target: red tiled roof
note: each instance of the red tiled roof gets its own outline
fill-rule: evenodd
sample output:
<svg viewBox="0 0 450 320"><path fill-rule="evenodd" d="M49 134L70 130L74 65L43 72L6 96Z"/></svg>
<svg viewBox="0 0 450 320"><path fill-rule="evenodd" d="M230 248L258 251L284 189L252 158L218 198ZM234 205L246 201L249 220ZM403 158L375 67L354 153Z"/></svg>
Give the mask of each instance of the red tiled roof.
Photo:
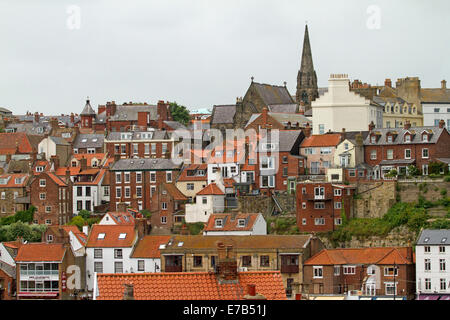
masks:
<svg viewBox="0 0 450 320"><path fill-rule="evenodd" d="M0 176L0 180L2 178L6 178L10 177L6 185L1 184L0 187L4 188L7 187L11 187L18 188L26 186L27 183L29 179L29 175L27 174L5 174ZM25 179L23 179L22 183L18 184L16 184L16 178L22 178L25 177Z"/></svg>
<svg viewBox="0 0 450 320"><path fill-rule="evenodd" d="M245 213L237 214L234 220L231 220L231 214L224 213L226 214L212 214L209 218L203 231L248 231L253 229L255 221L256 221L259 215L258 213ZM215 219L222 219L224 223L223 227L219 228L215 227ZM238 224L239 219L243 219L246 220L246 225L243 227L239 227Z"/></svg>
<svg viewBox="0 0 450 320"><path fill-rule="evenodd" d="M48 176L56 183L60 186L67 186L67 184L63 181L56 175L54 174L56 173L51 172L47 172Z"/></svg>
<svg viewBox="0 0 450 320"><path fill-rule="evenodd" d="M101 179L105 174L106 173L106 169L103 168L99 170L97 175L96 175L94 180L86 182L80 181L73 183L76 185L98 185Z"/></svg>
<svg viewBox="0 0 450 320"><path fill-rule="evenodd" d="M67 169L69 169L70 175L73 176L77 175L80 171L81 168L79 167L59 167L55 172L56 175L59 176L65 176Z"/></svg>
<svg viewBox="0 0 450 320"><path fill-rule="evenodd" d="M196 194L198 195L224 195L224 192L214 183L212 183L208 185L203 189Z"/></svg>
<svg viewBox="0 0 450 320"><path fill-rule="evenodd" d="M232 188L234 183L235 183L235 180L231 178L225 178L223 179L224 185L227 188Z"/></svg>
<svg viewBox="0 0 450 320"><path fill-rule="evenodd" d="M135 237L135 231L134 226L128 225L93 225L93 226L89 235L88 240L86 247L132 247ZM106 236L102 239L98 239L98 235L103 232ZM125 239L119 239L119 235L123 233L127 234L126 235Z"/></svg>
<svg viewBox="0 0 450 320"><path fill-rule="evenodd" d="M19 249L16 258L15 257L16 262L23 262L34 261L38 262L43 261L56 261L60 262L63 258L66 250L62 244L38 243L28 243L22 245Z"/></svg>
<svg viewBox="0 0 450 320"><path fill-rule="evenodd" d="M409 248L405 247L381 247L377 248L364 248L332 249L324 249L309 259L305 261L304 265L328 265L357 264L394 264L394 262L398 264L413 264L412 255L408 260L408 252Z"/></svg>
<svg viewBox="0 0 450 320"><path fill-rule="evenodd" d="M206 174L207 168L207 164L192 164L185 168L178 179L178 182L183 181L206 181L207 179L207 174ZM206 171L204 176L189 176L187 175L188 171L193 171L196 170L202 170Z"/></svg>
<svg viewBox="0 0 450 320"><path fill-rule="evenodd" d="M160 258L160 253L159 246L166 243L170 240L171 236L169 234L164 236L146 236L137 242L136 247L131 256L133 258Z"/></svg>
<svg viewBox="0 0 450 320"><path fill-rule="evenodd" d="M22 133L0 133L0 154L16 154L16 152L20 154L25 154L33 152L33 148L26 134L21 132Z"/></svg>
<svg viewBox="0 0 450 320"><path fill-rule="evenodd" d="M286 295L281 275L279 271L255 271L251 272L238 272L238 277L236 283L220 283L214 273L200 272L145 273L123 274L97 274L98 292L97 300L123 300L124 284L132 284L134 288L134 299L139 300L241 300L247 293L247 284L255 284L256 288L256 292L264 296L269 300L286 300Z"/></svg>
<svg viewBox="0 0 450 320"><path fill-rule="evenodd" d="M165 189L166 189L173 198L175 200L179 201L188 200L188 198L172 183L168 184L164 184Z"/></svg>
<svg viewBox="0 0 450 320"><path fill-rule="evenodd" d="M301 148L310 147L321 147L332 146L336 146L340 143L341 139L341 134L323 134L321 135L313 135L309 137L304 139L301 145Z"/></svg>
<svg viewBox="0 0 450 320"><path fill-rule="evenodd" d="M87 159L87 166L91 166L92 159L95 158L100 161L99 162L97 165L100 165L103 161L106 155L105 153L95 153L93 154L74 154L73 157L74 158L79 161L83 158Z"/></svg>

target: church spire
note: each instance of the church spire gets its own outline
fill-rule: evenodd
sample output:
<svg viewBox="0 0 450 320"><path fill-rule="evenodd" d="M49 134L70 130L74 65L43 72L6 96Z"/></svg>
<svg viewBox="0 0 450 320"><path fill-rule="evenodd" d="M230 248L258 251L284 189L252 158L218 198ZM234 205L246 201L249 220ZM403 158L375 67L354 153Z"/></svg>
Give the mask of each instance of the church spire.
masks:
<svg viewBox="0 0 450 320"><path fill-rule="evenodd" d="M306 25L305 30L301 63L300 69L298 73L297 82L297 88L296 97L297 103L304 102L306 109L302 111L307 111L311 106L311 102L315 100L318 96L317 78L316 73L314 69L308 29L308 25Z"/></svg>

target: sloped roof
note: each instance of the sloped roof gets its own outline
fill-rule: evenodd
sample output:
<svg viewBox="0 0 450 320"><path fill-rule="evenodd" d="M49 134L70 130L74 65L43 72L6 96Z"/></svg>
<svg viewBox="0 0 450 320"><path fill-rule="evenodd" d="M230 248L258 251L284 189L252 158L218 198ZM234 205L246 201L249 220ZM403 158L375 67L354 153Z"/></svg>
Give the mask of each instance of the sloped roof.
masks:
<svg viewBox="0 0 450 320"><path fill-rule="evenodd" d="M278 113L286 113L295 114L297 110L298 106L296 103L291 103L293 104L276 104L268 105L268 108L269 112Z"/></svg>
<svg viewBox="0 0 450 320"><path fill-rule="evenodd" d="M16 262L29 262L34 261L38 262L43 261L49 261L60 262L63 258L66 250L62 244L38 243L28 243L20 246L18 253L16 257Z"/></svg>
<svg viewBox="0 0 450 320"><path fill-rule="evenodd" d="M125 105L117 105L115 114L112 116L110 116L110 121L138 121L138 112L149 112L150 116L150 120L158 120L157 107L158 106L154 105L134 104L129 105L123 104Z"/></svg>
<svg viewBox="0 0 450 320"><path fill-rule="evenodd" d="M118 247L116 248L125 247L132 247L135 237L135 230L134 226L130 225L100 225L96 224L98 225L93 225L91 231L89 235L88 240L86 247ZM105 237L102 239L98 239L99 234L105 233ZM126 237L123 239L119 239L119 234L126 234Z"/></svg>
<svg viewBox="0 0 450 320"><path fill-rule="evenodd" d="M87 99L86 104L82 111L80 115L96 115L96 113L93 109L90 104L90 101L88 100Z"/></svg>
<svg viewBox="0 0 450 320"><path fill-rule="evenodd" d="M223 214L211 214L205 226L204 231L212 232L217 231L248 231L252 230L257 219L260 214L258 213L243 213L237 214L234 220L231 219L232 215L229 213L225 213ZM222 227L218 228L215 224L216 219L222 219L223 223ZM245 220L245 226L241 227L239 226L238 222L241 218Z"/></svg>
<svg viewBox="0 0 450 320"><path fill-rule="evenodd" d="M295 102L292 98L286 87L259 83L254 82L250 85L255 88L265 105L272 105L291 104L295 104Z"/></svg>
<svg viewBox="0 0 450 320"><path fill-rule="evenodd" d="M409 144L407 145L416 144L432 144L436 143L446 128L441 128L433 126L424 126L422 127L412 127L408 130L401 128L375 128L372 132L376 133L379 137L374 144L371 141L370 132L366 137L364 141L364 145L386 145ZM427 142L422 141L422 134L424 131L432 135L430 136ZM393 142L387 142L386 135L389 133L397 133L393 137ZM404 135L408 132L412 134L410 142L404 142Z"/></svg>
<svg viewBox="0 0 450 320"><path fill-rule="evenodd" d="M301 148L312 147L319 147L336 146L340 143L341 139L341 134L323 134L321 135L312 135L309 137L304 139L302 143L301 144Z"/></svg>
<svg viewBox="0 0 450 320"><path fill-rule="evenodd" d="M174 200L179 201L188 200L188 198L177 188L175 184L171 183L164 183L164 187L168 192Z"/></svg>
<svg viewBox="0 0 450 320"><path fill-rule="evenodd" d="M432 88L434 89L424 88L420 90L421 97L421 101L422 103L443 102L450 103L450 89Z"/></svg>
<svg viewBox="0 0 450 320"><path fill-rule="evenodd" d="M159 246L166 243L170 240L171 236L169 235L155 236L149 235L139 240L130 258L144 258L149 259L151 258L156 259L160 258L161 252L160 254Z"/></svg>
<svg viewBox="0 0 450 320"><path fill-rule="evenodd" d="M16 133L0 133L0 154L16 154L16 150L20 154L27 154L31 153L36 150L37 143L34 149L33 145L29 138L27 134L20 132Z"/></svg>
<svg viewBox="0 0 450 320"><path fill-rule="evenodd" d="M225 195L223 191L215 184L217 183L212 183L208 185L203 189L196 194L198 195Z"/></svg>
<svg viewBox="0 0 450 320"><path fill-rule="evenodd" d="M416 245L449 245L450 243L450 229L444 229L436 230L428 229L424 229L421 233L418 240ZM424 240L428 238L427 242Z"/></svg>
<svg viewBox="0 0 450 320"><path fill-rule="evenodd" d="M110 216L116 224L117 225L135 225L135 220L132 214L128 212L107 212L106 214Z"/></svg>
<svg viewBox="0 0 450 320"><path fill-rule="evenodd" d="M103 147L104 141L104 137L106 137L102 134L78 134L74 142L73 148L99 148Z"/></svg>
<svg viewBox="0 0 450 320"><path fill-rule="evenodd" d="M54 173L52 172L47 172L47 174L54 182L60 186L67 186L67 184L58 176Z"/></svg>
<svg viewBox="0 0 450 320"><path fill-rule="evenodd" d="M304 265L332 265L355 264L383 264L381 265L390 264L413 264L413 256L408 257L408 250L411 248L403 247L380 247L376 248L357 248L335 249L324 249L304 262Z"/></svg>
<svg viewBox="0 0 450 320"><path fill-rule="evenodd" d="M178 179L177 182L186 181L206 181L207 179L207 164L191 164L183 170ZM200 176L188 176L188 171L196 171L198 170L204 170L205 174L206 175Z"/></svg>
<svg viewBox="0 0 450 320"><path fill-rule="evenodd" d="M238 272L237 283L223 283L219 282L214 273L200 272L189 272L116 274L97 274L98 291L99 295L95 299L102 300L123 300L124 284L132 284L134 288L134 299L139 300L241 300L247 293L247 284L254 284L256 287L256 292L264 296L269 300L286 300L286 295L281 275L279 271L255 271L251 272Z"/></svg>
<svg viewBox="0 0 450 320"><path fill-rule="evenodd" d="M181 165L182 164L175 164L171 159L159 158L154 159L121 159L117 161L111 166L110 170L113 171L124 171L124 170L128 171L151 170L179 170Z"/></svg>
<svg viewBox="0 0 450 320"><path fill-rule="evenodd" d="M0 179L8 179L6 184L0 184L0 188L11 187L16 188L25 187L28 181L30 176L27 174L3 174L5 175L0 175ZM16 179L20 179L20 183L16 183Z"/></svg>
<svg viewBox="0 0 450 320"><path fill-rule="evenodd" d="M234 116L236 112L236 105L215 105L213 108L212 115L211 124L228 124L233 123Z"/></svg>

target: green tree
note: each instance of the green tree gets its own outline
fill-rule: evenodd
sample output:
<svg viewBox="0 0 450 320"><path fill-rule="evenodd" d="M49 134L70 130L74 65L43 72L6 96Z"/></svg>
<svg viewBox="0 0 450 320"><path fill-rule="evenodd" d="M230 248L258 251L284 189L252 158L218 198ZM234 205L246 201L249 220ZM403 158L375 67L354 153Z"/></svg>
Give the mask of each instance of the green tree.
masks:
<svg viewBox="0 0 450 320"><path fill-rule="evenodd" d="M80 210L78 214L80 216L85 220L89 219L91 215L91 212L87 210L83 210L85 209L81 210Z"/></svg>
<svg viewBox="0 0 450 320"><path fill-rule="evenodd" d="M24 211L19 211L14 215L15 217L15 222L16 222L20 221L25 223L29 223L33 222L34 212L35 214L36 208L37 207L31 206L30 208Z"/></svg>
<svg viewBox="0 0 450 320"><path fill-rule="evenodd" d="M410 176L411 176L415 177L420 175L421 173L419 169L415 166L413 165L409 165L407 168L407 170Z"/></svg>
<svg viewBox="0 0 450 320"><path fill-rule="evenodd" d="M80 231L82 231L82 228L85 223L85 221L82 216L78 215L76 216L74 216L68 224L69 225L73 225L77 226Z"/></svg>
<svg viewBox="0 0 450 320"><path fill-rule="evenodd" d="M188 124L190 120L190 116L189 111L185 106L179 105L175 102L171 102L169 105L171 114L174 121L177 121L185 125L187 125Z"/></svg>

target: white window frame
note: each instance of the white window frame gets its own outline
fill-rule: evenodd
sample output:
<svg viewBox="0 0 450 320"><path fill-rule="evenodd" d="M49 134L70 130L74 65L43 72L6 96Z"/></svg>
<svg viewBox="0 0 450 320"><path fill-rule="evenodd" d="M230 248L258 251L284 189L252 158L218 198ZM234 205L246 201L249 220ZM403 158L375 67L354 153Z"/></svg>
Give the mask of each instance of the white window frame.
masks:
<svg viewBox="0 0 450 320"><path fill-rule="evenodd" d="M313 278L316 279L323 278L323 266L313 266Z"/></svg>

